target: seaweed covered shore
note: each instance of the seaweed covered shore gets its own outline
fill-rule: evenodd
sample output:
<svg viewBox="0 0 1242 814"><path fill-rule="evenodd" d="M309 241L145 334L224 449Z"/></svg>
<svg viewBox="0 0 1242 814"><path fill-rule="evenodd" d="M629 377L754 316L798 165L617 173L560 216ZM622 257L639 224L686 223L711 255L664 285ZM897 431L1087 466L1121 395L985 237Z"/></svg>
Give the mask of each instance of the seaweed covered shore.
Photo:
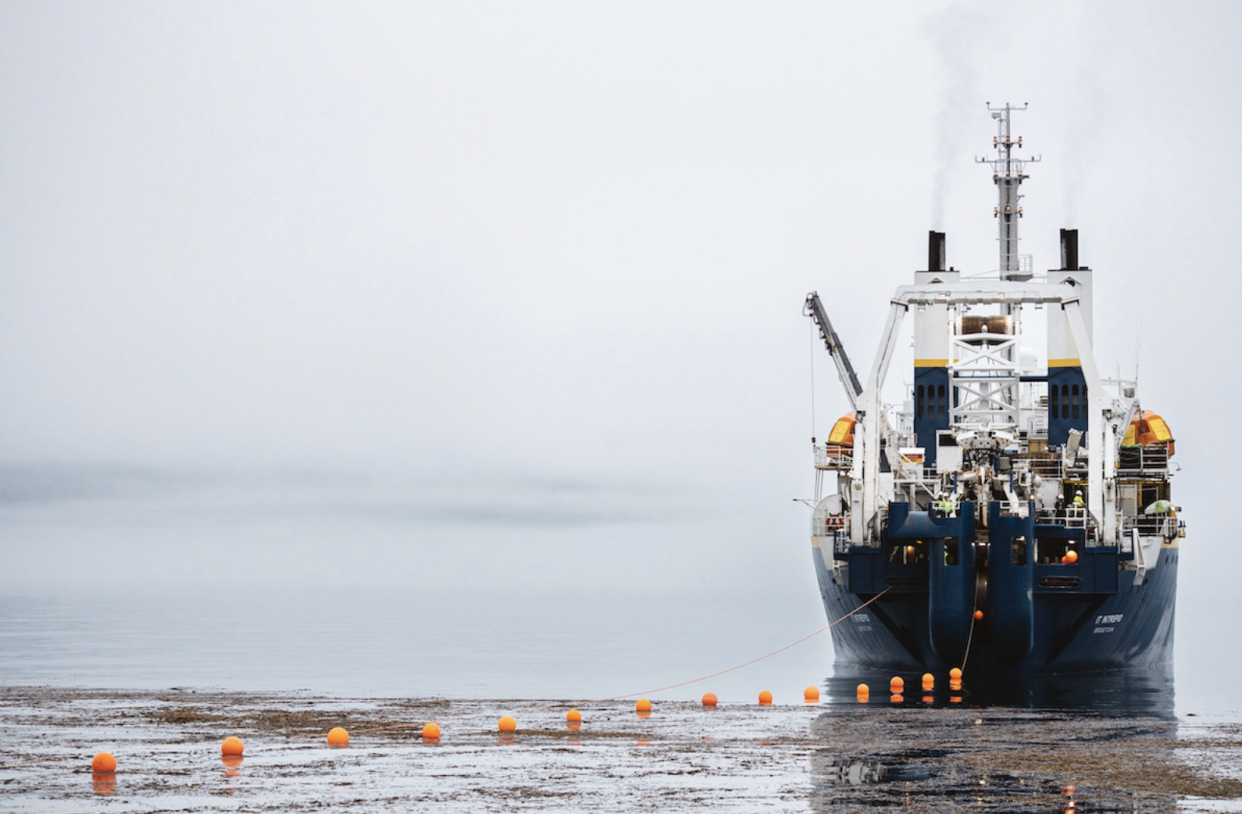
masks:
<svg viewBox="0 0 1242 814"><path fill-rule="evenodd" d="M1168 810L1231 810L1242 797L1242 726L1151 718L929 704L724 705L712 710L691 702L657 701L650 717L639 717L629 701L583 705L581 728L568 728L563 702L335 698L303 693L245 693L180 690L135 691L0 687L0 808L11 811L315 811L327 806L365 810L431 807L439 811L849 811L888 806L944 811ZM102 750L117 756L116 775L92 775L91 757ZM246 743L242 760L222 761L219 743L232 734ZM348 748L328 748L325 733L337 725L350 731ZM437 720L444 731L438 744L422 741L421 725ZM518 731L498 734L495 724L502 713L517 717Z"/></svg>

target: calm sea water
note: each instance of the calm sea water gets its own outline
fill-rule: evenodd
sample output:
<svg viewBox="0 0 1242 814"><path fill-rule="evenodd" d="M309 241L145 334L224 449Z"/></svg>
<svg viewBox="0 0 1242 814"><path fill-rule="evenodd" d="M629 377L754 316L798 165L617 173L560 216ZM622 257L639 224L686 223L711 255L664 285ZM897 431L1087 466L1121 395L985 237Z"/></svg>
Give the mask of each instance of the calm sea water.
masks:
<svg viewBox="0 0 1242 814"><path fill-rule="evenodd" d="M482 594L437 595L416 592L264 589L199 590L184 592L149 590L120 593L51 594L11 593L0 597L0 683L136 689L190 687L277 691L294 689L353 696L437 696L453 698L519 698L592 699L643 692L722 670L784 646L826 624L814 598L705 596L587 595L570 591L537 596ZM751 700L764 688L790 700L800 699L803 687L823 681L832 663L828 632L744 670L664 693L669 698L697 698L709 688L723 699Z"/></svg>
<svg viewBox="0 0 1242 814"><path fill-rule="evenodd" d="M146 689L177 687L267 691L302 690L349 696L591 700L642 693L661 698L694 700L710 689L724 701L752 702L761 689L773 692L778 702L800 702L804 686L818 684L839 700L851 699L858 680L886 688L888 676L833 672L830 634L826 632L749 666L682 687L658 689L721 671L766 655L820 629L826 622L816 596L789 594L590 595L570 590L542 595L438 594L398 590L201 589L182 591L152 589L77 593L6 593L0 596L0 684ZM1173 675L1129 674L1089 682L1014 688L1002 698L973 700L1032 706L1114 709L1242 720L1235 694L1205 653L1233 652L1224 646L1204 648L1199 637L1187 636Z"/></svg>

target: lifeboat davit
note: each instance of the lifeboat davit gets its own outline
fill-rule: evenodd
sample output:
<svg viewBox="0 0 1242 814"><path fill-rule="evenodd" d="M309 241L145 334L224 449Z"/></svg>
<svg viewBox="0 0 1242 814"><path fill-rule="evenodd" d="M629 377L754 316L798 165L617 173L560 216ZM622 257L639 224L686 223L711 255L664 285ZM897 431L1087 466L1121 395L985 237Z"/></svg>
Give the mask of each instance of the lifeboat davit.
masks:
<svg viewBox="0 0 1242 814"><path fill-rule="evenodd" d="M1156 413L1148 410L1140 410L1131 421L1123 441L1123 446L1166 446L1168 454L1171 458L1175 451L1175 443L1169 427L1163 418Z"/></svg>

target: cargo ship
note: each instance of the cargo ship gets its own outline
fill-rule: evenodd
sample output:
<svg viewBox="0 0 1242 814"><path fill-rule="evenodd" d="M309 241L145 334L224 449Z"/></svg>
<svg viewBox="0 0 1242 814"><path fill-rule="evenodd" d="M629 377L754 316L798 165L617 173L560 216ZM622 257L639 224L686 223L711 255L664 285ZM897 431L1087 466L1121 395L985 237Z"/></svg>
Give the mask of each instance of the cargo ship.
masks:
<svg viewBox="0 0 1242 814"><path fill-rule="evenodd" d="M1093 271L1079 262L1077 229L1062 229L1060 267L1040 273L1018 249L1022 181L1027 178L1022 139L1011 137L1011 114L1023 108L988 106L997 126L994 156L975 160L990 165L998 193L999 269L971 275L947 266L945 233L930 231L927 267L892 296L879 348L865 382L860 380L816 292L804 304L837 368L850 410L835 423L826 439L812 439L815 476L811 538L816 573L832 632L837 666L942 673L958 667L969 680L1169 667L1172 660L1178 553L1186 528L1171 495L1175 442L1166 420L1140 404L1136 381L1102 377L1092 352ZM912 323L913 371L899 404L884 402L886 374L907 320Z"/></svg>

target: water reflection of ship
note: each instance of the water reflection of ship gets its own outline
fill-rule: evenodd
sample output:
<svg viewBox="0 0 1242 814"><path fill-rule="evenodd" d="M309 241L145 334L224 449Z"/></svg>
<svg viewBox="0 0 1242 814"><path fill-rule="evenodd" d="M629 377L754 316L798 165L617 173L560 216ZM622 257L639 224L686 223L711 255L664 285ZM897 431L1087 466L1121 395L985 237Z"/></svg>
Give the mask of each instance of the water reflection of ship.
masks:
<svg viewBox="0 0 1242 814"><path fill-rule="evenodd" d="M1003 682L989 682L982 686L969 685L962 691L950 691L942 682L929 692L918 691L914 676L907 676L909 691L900 699L899 705L981 707L1001 706L1040 710L1085 712L1103 716L1142 717L1165 720L1175 720L1174 676L1171 667L1165 666L1148 669L1131 669L1089 674L1035 674L1014 676ZM892 675L874 670L841 668L825 681L827 702L856 704L856 687L863 682L877 689L869 703L872 707L893 706L888 693L880 691L888 686Z"/></svg>
<svg viewBox="0 0 1242 814"><path fill-rule="evenodd" d="M865 384L854 372L817 294L808 295L805 312L814 318L838 368L851 412L836 422L825 444L813 440L816 479L811 541L821 594L829 619L849 618L832 628L837 664L942 674L961 666L976 689L1033 674L1104 671L1130 667L1161 668L1171 661L1179 544L1186 528L1170 496L1174 440L1164 419L1140 406L1136 382L1101 377L1092 352L1093 271L1079 264L1077 230L1062 230L1061 268L1037 275L1028 257L1018 254L1019 187L1026 174L1010 131L1010 105L992 111L1000 129L991 163L998 192L1000 271L969 276L945 265L944 234L932 232L927 269L894 294L877 356ZM913 315L914 381L896 407L881 401L885 379L905 315ZM1038 332L1040 348L1023 344Z"/></svg>
<svg viewBox="0 0 1242 814"><path fill-rule="evenodd" d="M917 712L874 706L832 706L815 719L809 728L816 747L809 759L812 790L808 809L835 814L897 806L915 810L958 811L1166 811L1178 808L1171 776L1181 771L1171 745L1176 742L1177 722L1140 717L1108 716L995 708L980 710L931 709ZM1118 770L1119 761L1132 765L1133 771Z"/></svg>
<svg viewBox="0 0 1242 814"><path fill-rule="evenodd" d="M928 766L898 765L885 765L878 761L847 760L827 755L818 754L811 759L814 767L813 776L817 783L828 785L842 784L859 785L898 781L925 780L930 779L932 772Z"/></svg>

